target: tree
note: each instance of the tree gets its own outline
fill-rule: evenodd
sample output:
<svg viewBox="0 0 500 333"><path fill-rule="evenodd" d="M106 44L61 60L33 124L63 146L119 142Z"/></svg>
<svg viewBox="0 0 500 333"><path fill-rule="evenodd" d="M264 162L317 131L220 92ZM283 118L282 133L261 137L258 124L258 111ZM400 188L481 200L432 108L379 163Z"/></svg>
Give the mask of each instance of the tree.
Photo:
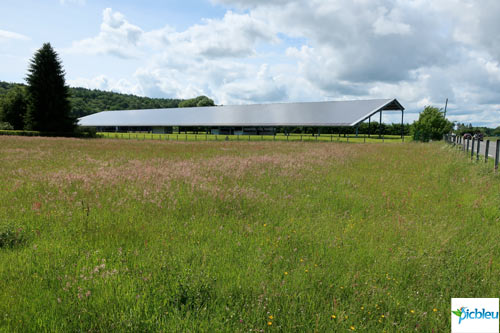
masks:
<svg viewBox="0 0 500 333"><path fill-rule="evenodd" d="M70 133L75 130L75 119L70 116L71 109L71 105L69 101L69 89L66 85L64 77L65 73L62 67L61 62L57 54L49 43L45 43L35 54L30 64L29 73L26 80L28 85L28 106L27 115L25 119L27 129L47 132Z"/></svg>
<svg viewBox="0 0 500 333"><path fill-rule="evenodd" d="M191 99L185 100L179 103L179 107L181 108L188 107L196 107L213 106L215 105L213 100L205 96L198 96L198 97Z"/></svg>
<svg viewBox="0 0 500 333"><path fill-rule="evenodd" d="M441 140L444 134L449 133L453 128L453 123L452 123L446 119L440 109L430 106L428 106L420 113L418 121L414 122L412 126L412 133L414 140L426 142L430 140Z"/></svg>
<svg viewBox="0 0 500 333"><path fill-rule="evenodd" d="M27 109L27 99L25 89L19 86L16 86L7 93L4 98L0 106L0 122L10 123L13 129L18 130L22 130L24 127L24 119L26 115Z"/></svg>

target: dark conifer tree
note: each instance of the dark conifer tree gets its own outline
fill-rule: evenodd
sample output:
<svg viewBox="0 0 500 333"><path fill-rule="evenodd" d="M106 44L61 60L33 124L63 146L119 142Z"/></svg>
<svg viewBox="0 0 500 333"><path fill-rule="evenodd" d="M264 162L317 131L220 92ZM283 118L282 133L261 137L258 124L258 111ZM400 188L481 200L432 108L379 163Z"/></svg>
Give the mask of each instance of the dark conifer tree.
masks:
<svg viewBox="0 0 500 333"><path fill-rule="evenodd" d="M69 89L65 82L65 74L58 56L49 43L45 43L35 54L30 64L29 71L26 81L28 85L27 89L29 98L28 109L25 121L26 125L26 129L46 132L69 133L75 131L75 119L70 116L71 109L71 105L69 101Z"/></svg>

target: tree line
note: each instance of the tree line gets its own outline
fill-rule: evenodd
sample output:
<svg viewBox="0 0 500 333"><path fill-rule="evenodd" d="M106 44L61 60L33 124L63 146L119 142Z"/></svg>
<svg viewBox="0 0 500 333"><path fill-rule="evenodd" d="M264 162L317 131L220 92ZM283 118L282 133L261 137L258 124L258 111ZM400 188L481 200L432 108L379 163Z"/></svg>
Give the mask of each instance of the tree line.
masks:
<svg viewBox="0 0 500 333"><path fill-rule="evenodd" d="M463 135L467 133L472 134L481 133L485 136L500 136L500 126L496 127L497 128L482 127L478 127L472 126L472 124L465 125L464 123L457 123L455 133L458 135Z"/></svg>
<svg viewBox="0 0 500 333"><path fill-rule="evenodd" d="M134 95L92 89L69 87L69 101L71 105L71 116L78 118L103 111L122 110L133 110L163 108L191 107L198 106L215 106L213 100L205 96L201 96L191 99L178 99L156 98L142 97ZM5 108L19 111L18 113L24 113L24 107L26 104L26 84L10 83L0 81L0 108ZM11 124L14 128L16 125ZM7 113L12 114L12 112Z"/></svg>

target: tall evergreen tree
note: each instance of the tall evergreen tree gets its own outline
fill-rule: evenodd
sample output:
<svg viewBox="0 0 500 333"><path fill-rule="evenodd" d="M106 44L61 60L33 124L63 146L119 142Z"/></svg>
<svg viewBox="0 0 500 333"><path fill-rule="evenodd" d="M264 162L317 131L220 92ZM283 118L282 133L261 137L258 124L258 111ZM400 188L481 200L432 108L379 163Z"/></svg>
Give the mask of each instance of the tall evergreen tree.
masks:
<svg viewBox="0 0 500 333"><path fill-rule="evenodd" d="M65 73L62 67L61 62L57 54L49 43L45 43L35 54L31 61L27 78L29 101L27 115L25 120L27 129L48 132L69 133L74 131L75 127L75 119L70 116L71 109L71 105L69 101L69 89L66 85L64 77Z"/></svg>
<svg viewBox="0 0 500 333"><path fill-rule="evenodd" d="M15 86L14 88L10 90L3 99L3 101L0 106L0 121L8 123L16 130L22 130L24 127L24 119L26 115L27 109L27 101L26 94L24 88L19 86Z"/></svg>

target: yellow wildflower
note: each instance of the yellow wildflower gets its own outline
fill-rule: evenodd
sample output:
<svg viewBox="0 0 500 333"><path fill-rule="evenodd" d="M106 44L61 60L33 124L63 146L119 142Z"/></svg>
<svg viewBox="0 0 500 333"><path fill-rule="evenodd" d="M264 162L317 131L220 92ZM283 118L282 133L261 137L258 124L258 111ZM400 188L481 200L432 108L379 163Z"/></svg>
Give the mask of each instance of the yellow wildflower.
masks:
<svg viewBox="0 0 500 333"><path fill-rule="evenodd" d="M438 311L435 307L433 310L433 312L437 312Z"/></svg>
<svg viewBox="0 0 500 333"><path fill-rule="evenodd" d="M355 329L355 327L354 326L350 326L350 329L354 331Z"/></svg>
<svg viewBox="0 0 500 333"><path fill-rule="evenodd" d="M272 322L270 320L267 324L269 325L267 326L271 326L272 324Z"/></svg>

